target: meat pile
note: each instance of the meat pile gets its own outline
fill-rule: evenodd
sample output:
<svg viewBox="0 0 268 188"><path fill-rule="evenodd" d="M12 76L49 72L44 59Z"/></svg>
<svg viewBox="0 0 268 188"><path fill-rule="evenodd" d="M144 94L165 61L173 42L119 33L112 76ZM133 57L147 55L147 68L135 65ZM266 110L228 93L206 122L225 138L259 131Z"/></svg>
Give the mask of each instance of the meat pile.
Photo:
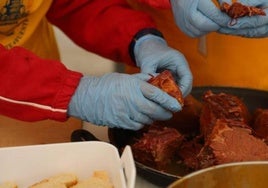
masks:
<svg viewBox="0 0 268 188"><path fill-rule="evenodd" d="M255 117L252 117L243 101L234 95L223 93L215 94L208 90L203 96L203 105L200 117L200 137L202 137L202 146L199 151L194 154L191 159L183 158L187 166L193 169L200 169L215 165L233 162L260 160L268 160L268 147L262 138L257 136L251 122L255 121L256 126L264 127L259 123L257 123L256 117L258 117L260 122L260 114L255 114ZM266 115L268 121L268 116Z"/></svg>
<svg viewBox="0 0 268 188"><path fill-rule="evenodd" d="M191 133L190 131L182 132L178 127L181 125L162 122L157 122L152 125L148 126L141 136L132 147L135 160L159 170L167 170L167 167L174 159L179 163L192 171L220 164L245 161L268 160L268 148L267 144L268 136L268 109L256 109L255 113L251 114L242 100L236 96L225 93L214 93L211 91L206 91L203 95L202 104L195 103L188 103L186 97L184 109L180 113L184 114L174 122L185 122L182 118L196 117L196 111L199 112L198 117L198 123L199 129ZM195 113L191 115L184 113L185 109L189 113ZM192 106L187 106L186 104L191 104ZM194 126L196 128L196 121Z"/></svg>

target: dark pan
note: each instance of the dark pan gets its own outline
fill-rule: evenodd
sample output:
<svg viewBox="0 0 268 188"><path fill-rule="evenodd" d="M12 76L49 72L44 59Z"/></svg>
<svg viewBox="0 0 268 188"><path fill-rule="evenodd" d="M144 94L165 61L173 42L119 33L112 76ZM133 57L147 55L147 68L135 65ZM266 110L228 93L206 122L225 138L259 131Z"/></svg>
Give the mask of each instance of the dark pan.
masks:
<svg viewBox="0 0 268 188"><path fill-rule="evenodd" d="M244 88L224 87L211 87L194 87L191 93L195 98L201 101L202 95L203 97L204 92L210 90L215 93L223 92L235 95L241 98L247 106L250 112L253 112L257 108L268 108L268 92L266 91L251 89ZM187 173L181 166L176 167L182 169L177 170L175 175L171 172L165 172L154 169L147 166L136 161L136 166L138 174L154 184L163 187L167 186L173 182L179 179L183 176L187 174ZM121 151L123 147L129 144L133 141L132 139L136 136L137 132L136 131L132 131L121 129L113 129L109 128L108 132L110 143L114 145ZM83 136L83 140L86 140Z"/></svg>

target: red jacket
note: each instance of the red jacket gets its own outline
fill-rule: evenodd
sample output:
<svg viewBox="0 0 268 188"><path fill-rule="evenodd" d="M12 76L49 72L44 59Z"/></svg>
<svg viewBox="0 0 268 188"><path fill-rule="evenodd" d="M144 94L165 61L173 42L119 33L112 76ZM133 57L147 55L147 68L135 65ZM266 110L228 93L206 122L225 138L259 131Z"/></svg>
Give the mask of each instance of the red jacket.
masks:
<svg viewBox="0 0 268 188"><path fill-rule="evenodd" d="M0 114L26 121L34 121L46 119L52 119L64 122L67 118L67 110L70 99L79 83L82 74L67 69L61 62L54 60L41 59L29 51L20 47L15 47L9 50L0 45L0 109ZM89 51L94 52L100 55L118 62L124 62L129 64L133 64L130 58L128 50L129 45L134 35L141 29L155 26L150 17L140 12L132 10L124 0L54 0L47 14L47 18L50 22L58 27L76 43Z"/></svg>

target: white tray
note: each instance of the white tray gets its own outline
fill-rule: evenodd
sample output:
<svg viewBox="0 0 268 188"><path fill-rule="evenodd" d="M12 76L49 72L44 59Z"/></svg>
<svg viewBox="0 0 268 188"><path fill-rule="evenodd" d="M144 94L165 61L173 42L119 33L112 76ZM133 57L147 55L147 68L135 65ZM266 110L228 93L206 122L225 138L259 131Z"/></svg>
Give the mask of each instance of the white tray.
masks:
<svg viewBox="0 0 268 188"><path fill-rule="evenodd" d="M0 148L0 183L10 181L17 183L19 188L25 188L45 178L62 173L73 173L77 175L79 179L89 178L94 170L103 170L107 171L115 188L135 188L136 169L131 150L129 146L125 148L121 157L121 159L116 147L108 143L97 141L87 141L85 142L77 142L54 144L36 145L28 146L10 147Z"/></svg>

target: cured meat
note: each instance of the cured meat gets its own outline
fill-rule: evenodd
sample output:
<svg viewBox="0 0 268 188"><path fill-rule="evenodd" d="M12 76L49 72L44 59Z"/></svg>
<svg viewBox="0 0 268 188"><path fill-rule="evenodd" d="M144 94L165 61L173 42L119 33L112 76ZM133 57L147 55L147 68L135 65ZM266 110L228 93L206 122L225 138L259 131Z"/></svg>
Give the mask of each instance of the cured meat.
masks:
<svg viewBox="0 0 268 188"><path fill-rule="evenodd" d="M199 167L199 163L197 157L203 147L203 141L201 137L197 136L195 138L188 140L184 140L177 152L178 155L184 165L191 170L194 169L198 169Z"/></svg>
<svg viewBox="0 0 268 188"><path fill-rule="evenodd" d="M200 131L204 136L205 140L209 134L210 134L217 119L223 119L226 121L233 121L238 122L237 124L233 123L231 124L234 126L245 126L246 128L250 128L248 125L250 121L251 117L251 116L247 107L243 102L243 101L236 96L231 94L223 93L214 94L212 91L209 90L203 94L203 106L200 117Z"/></svg>
<svg viewBox="0 0 268 188"><path fill-rule="evenodd" d="M133 155L135 160L145 165L155 168L159 170L164 170L174 157L174 154L179 147L183 139L183 137L177 130L173 128L169 128L161 125L157 126L158 125L151 125L148 130L147 132L144 132L142 137L138 139L136 143L134 143L131 147L133 151Z"/></svg>
<svg viewBox="0 0 268 188"><path fill-rule="evenodd" d="M141 162L141 163L160 170L165 170L167 166L171 161L174 156L174 154L179 147L183 139L182 134L176 129L171 127L165 126L160 122L154 122L153 124L148 126L139 132L142 132L142 136L138 138L136 142L131 145L133 151L133 155L136 161ZM172 75L170 71L166 70L148 80L148 84L149 83L161 89L173 97L177 99L179 103L183 106L184 104L184 100L181 92Z"/></svg>
<svg viewBox="0 0 268 188"><path fill-rule="evenodd" d="M233 19L230 24L231 25L237 24L236 23L236 19L242 17L247 16L262 15L266 15L266 14L263 10L263 9L251 6L247 6L242 4L238 2L235 2L231 4L231 5L225 2L223 2L220 8L221 10L222 11L226 13Z"/></svg>
<svg viewBox="0 0 268 188"><path fill-rule="evenodd" d="M185 134L199 134L199 123L200 115L202 107L202 103L195 98L191 95L188 95L184 100L184 105L182 110L173 114L173 117L169 120L167 120L161 123L168 127L176 128L180 133Z"/></svg>
<svg viewBox="0 0 268 188"><path fill-rule="evenodd" d="M215 165L233 162L249 161L268 160L268 146L260 139L252 135L251 129L245 128L247 126L242 125L238 127L237 122L233 121L227 121L218 119L215 124L211 133L204 146L200 152L197 157L197 161L199 162L199 168L205 168L210 166ZM242 124L244 122L239 122Z"/></svg>
<svg viewBox="0 0 268 188"><path fill-rule="evenodd" d="M268 127L268 109L257 109L253 117L251 115L245 103L237 96L223 92L219 93L214 93L209 90L202 95L202 104L193 97L184 99L185 106L183 110L189 107L185 114L172 121L156 122L142 130L141 134L131 146L135 160L143 164L161 171L169 172L170 166L178 164L183 166L185 171L189 172L216 165L234 162L249 161L268 160L268 146L263 138L266 138ZM199 132L192 130L194 134L187 131L183 132L178 128L182 126L187 127L187 121L194 117L195 123L199 123Z"/></svg>
<svg viewBox="0 0 268 188"><path fill-rule="evenodd" d="M148 84L149 83L161 89L173 97L177 99L179 103L183 106L184 104L184 100L181 92L172 75L170 71L166 70L165 70L155 77L152 77L152 78L148 80Z"/></svg>
<svg viewBox="0 0 268 188"><path fill-rule="evenodd" d="M261 138L265 139L266 142L268 142L268 109L263 109L259 108L257 109L256 109L254 113L253 124L252 126L254 130L256 135Z"/></svg>

